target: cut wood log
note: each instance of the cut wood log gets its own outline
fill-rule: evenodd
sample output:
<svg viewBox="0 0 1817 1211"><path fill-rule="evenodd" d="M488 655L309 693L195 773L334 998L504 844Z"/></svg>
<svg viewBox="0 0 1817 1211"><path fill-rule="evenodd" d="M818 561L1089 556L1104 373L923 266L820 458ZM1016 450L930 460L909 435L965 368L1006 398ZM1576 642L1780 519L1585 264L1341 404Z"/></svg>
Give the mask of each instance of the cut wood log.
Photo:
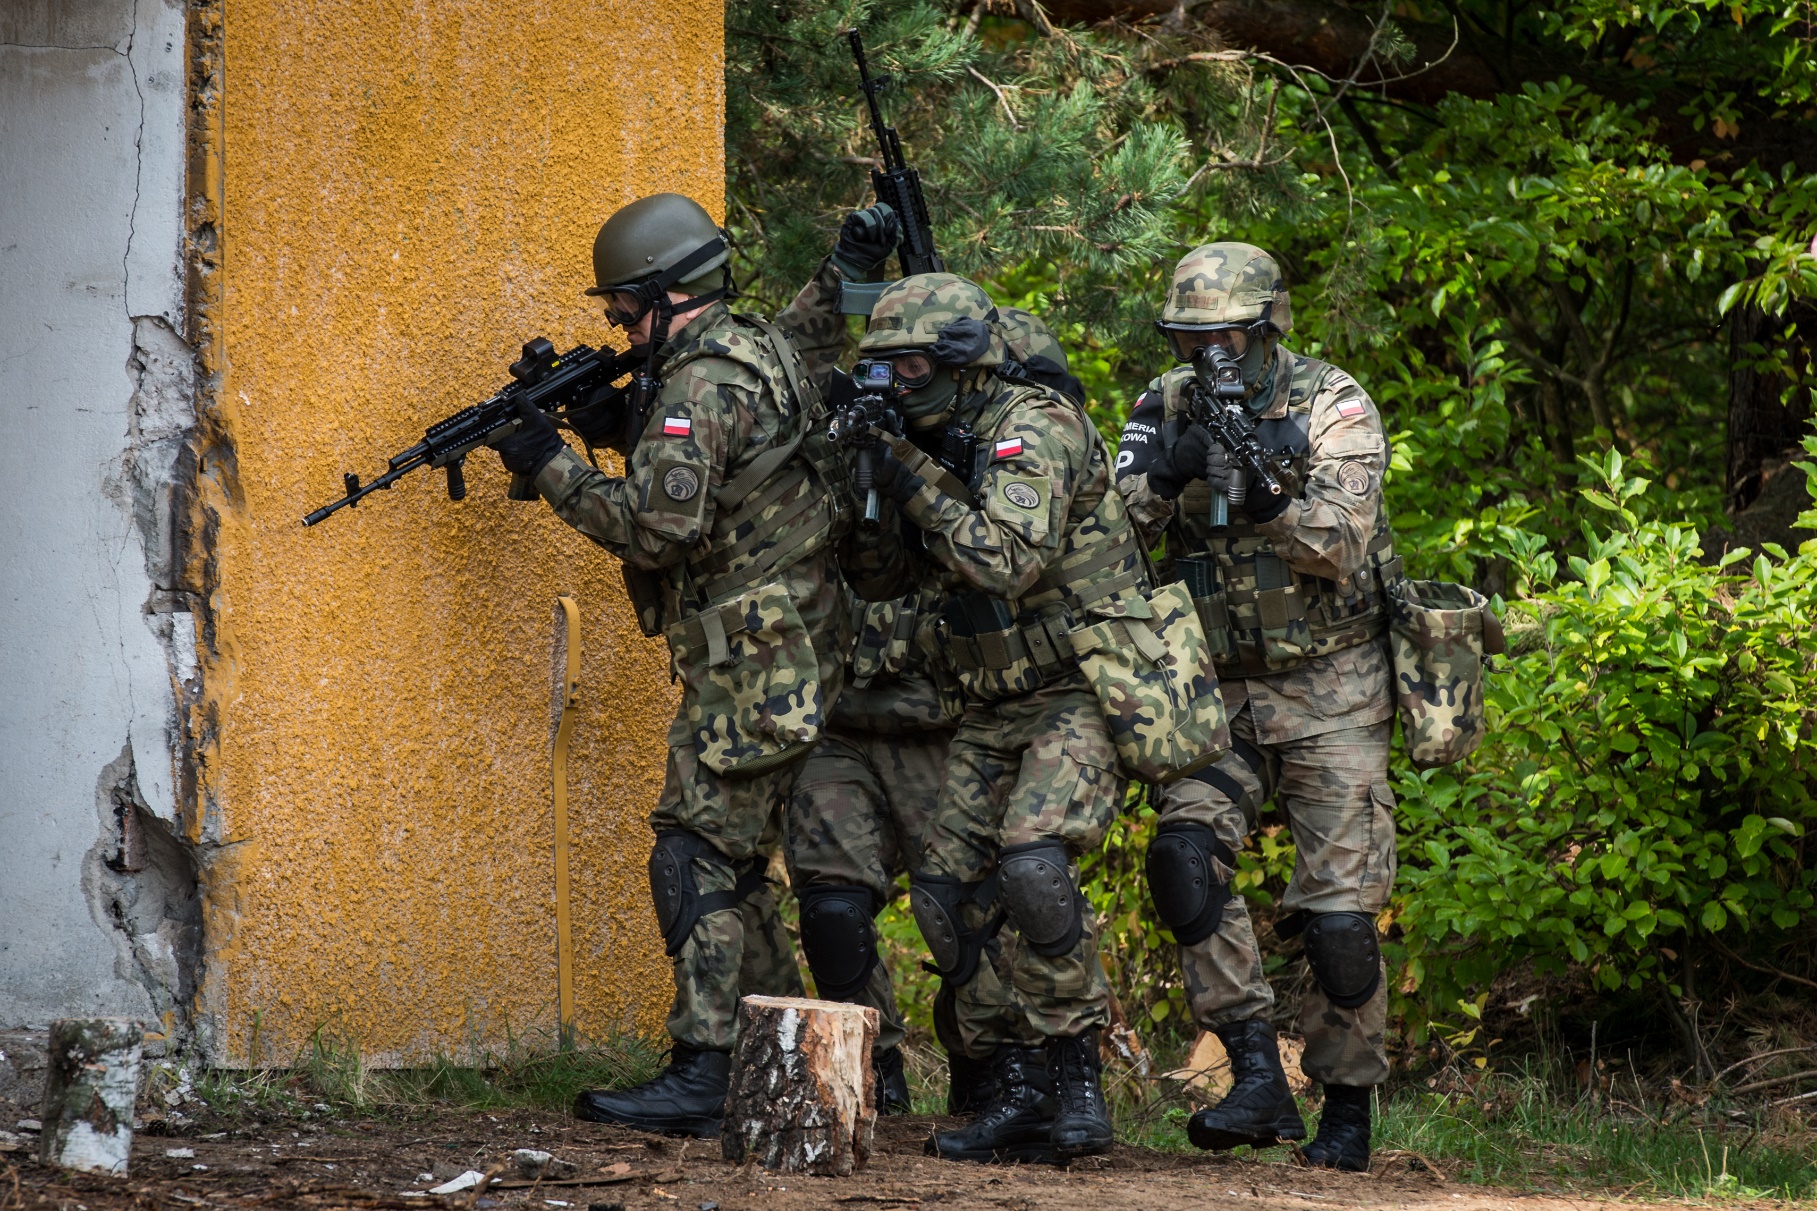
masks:
<svg viewBox="0 0 1817 1211"><path fill-rule="evenodd" d="M725 1158L738 1164L751 1159L771 1170L846 1177L865 1164L871 1154L876 1114L875 1078L871 1058L879 1027L877 1011L869 1007L799 998L751 996L740 1000L740 1026L721 1141Z"/></svg>
<svg viewBox="0 0 1817 1211"><path fill-rule="evenodd" d="M144 1024L130 1019L100 1018L55 1020L49 1031L49 1063L42 1115L39 1155L44 1163L71 1169L120 1176L127 1174L144 1034Z"/></svg>

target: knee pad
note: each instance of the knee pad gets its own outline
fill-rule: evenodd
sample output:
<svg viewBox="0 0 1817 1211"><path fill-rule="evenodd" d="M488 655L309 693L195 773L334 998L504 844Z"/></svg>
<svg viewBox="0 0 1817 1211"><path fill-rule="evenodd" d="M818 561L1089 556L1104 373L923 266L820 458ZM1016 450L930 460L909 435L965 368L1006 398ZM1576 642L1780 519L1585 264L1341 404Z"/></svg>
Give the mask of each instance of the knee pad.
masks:
<svg viewBox="0 0 1817 1211"><path fill-rule="evenodd" d="M1333 1004L1348 1009L1360 1007L1373 997L1381 980L1381 956L1375 922L1371 915L1352 911L1309 914L1303 931L1305 954L1312 974Z"/></svg>
<svg viewBox="0 0 1817 1211"><path fill-rule="evenodd" d="M801 946L820 997L835 1001L849 1001L866 986L877 963L876 933L873 919L877 904L870 889L854 885L813 885L799 888Z"/></svg>
<svg viewBox="0 0 1817 1211"><path fill-rule="evenodd" d="M700 835L682 830L659 831L649 859L649 879L658 922L668 956L678 955L702 915L735 907L763 883L764 859L755 857L740 870ZM692 863L696 859L739 873L734 889L700 894Z"/></svg>
<svg viewBox="0 0 1817 1211"><path fill-rule="evenodd" d="M945 980L955 985L967 984L976 972L985 939L965 924L961 911L963 905L974 900L982 884L965 882L953 877L913 873L911 877L910 899L913 913L933 960L932 969Z"/></svg>
<svg viewBox="0 0 1817 1211"><path fill-rule="evenodd" d="M999 851L999 897L1012 925L1037 954L1052 958L1072 951L1082 934L1082 901L1070 878L1070 860L1062 842L1050 839L1007 847Z"/></svg>
<svg viewBox="0 0 1817 1211"><path fill-rule="evenodd" d="M1209 826L1187 821L1174 821L1161 824L1146 853L1146 875L1157 913L1182 945L1194 945L1216 932L1231 894L1227 883L1218 876L1213 859L1234 868L1234 855Z"/></svg>

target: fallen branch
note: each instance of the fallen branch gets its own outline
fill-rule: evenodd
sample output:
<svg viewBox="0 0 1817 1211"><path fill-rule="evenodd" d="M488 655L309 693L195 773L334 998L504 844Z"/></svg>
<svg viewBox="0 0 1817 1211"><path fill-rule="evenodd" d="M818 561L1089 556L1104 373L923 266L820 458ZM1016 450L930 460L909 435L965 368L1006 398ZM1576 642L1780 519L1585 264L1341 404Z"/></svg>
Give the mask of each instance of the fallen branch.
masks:
<svg viewBox="0 0 1817 1211"><path fill-rule="evenodd" d="M1754 971L1766 974L1817 990L1817 981L1798 976L1767 966L1755 963L1743 958L1730 949L1716 935L1711 935L1709 941L1728 958Z"/></svg>
<svg viewBox="0 0 1817 1211"><path fill-rule="evenodd" d="M1779 1056L1817 1051L1817 1046L1801 1046L1773 1050L1749 1056L1727 1067L1712 1080L1712 1084L1718 1083L1732 1072L1745 1066Z"/></svg>
<svg viewBox="0 0 1817 1211"><path fill-rule="evenodd" d="M1771 1101L1764 1104L1763 1108L1770 1108L1817 1099L1817 1089L1792 1096Z"/></svg>
<svg viewBox="0 0 1817 1211"><path fill-rule="evenodd" d="M1801 1081L1817 1078L1817 1070L1813 1070L1751 1082L1729 1091L1733 1096Z"/></svg>

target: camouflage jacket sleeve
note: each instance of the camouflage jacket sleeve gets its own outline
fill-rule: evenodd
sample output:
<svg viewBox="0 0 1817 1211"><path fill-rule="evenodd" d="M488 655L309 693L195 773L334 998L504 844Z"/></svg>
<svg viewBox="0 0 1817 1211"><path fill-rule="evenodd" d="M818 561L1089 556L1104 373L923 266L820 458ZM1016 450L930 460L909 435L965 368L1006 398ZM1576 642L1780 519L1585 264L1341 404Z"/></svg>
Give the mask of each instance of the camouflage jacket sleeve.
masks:
<svg viewBox="0 0 1817 1211"><path fill-rule="evenodd" d="M775 324L793 335L808 375L824 395L832 372L844 348L847 328L845 316L838 311L840 288L846 277L830 256L823 260L814 275L791 302L775 315Z"/></svg>
<svg viewBox="0 0 1817 1211"><path fill-rule="evenodd" d="M1174 502L1155 495L1148 487L1147 472L1150 463L1161 451L1161 428L1164 418L1163 389L1164 377L1152 381L1133 407L1121 431L1114 469L1117 490L1122 496L1138 537L1146 549L1153 549L1174 513Z"/></svg>
<svg viewBox="0 0 1817 1211"><path fill-rule="evenodd" d="M1282 514L1256 529L1273 543L1277 555L1300 573L1336 580L1352 575L1364 565L1369 541L1382 505L1383 475L1387 467L1388 449L1383 423L1372 400L1357 382L1342 371L1333 371L1318 388L1309 411L1309 460L1303 497L1290 502Z"/></svg>
<svg viewBox="0 0 1817 1211"><path fill-rule="evenodd" d="M976 491L977 504L949 496L929 478L901 508L923 532L928 555L969 586L1011 600L1029 590L1061 546L1074 496L1090 469L1092 439L1087 418L1077 406L1044 392L1028 391L988 436L990 457Z"/></svg>
<svg viewBox="0 0 1817 1211"><path fill-rule="evenodd" d="M723 479L728 458L748 445L762 384L748 369L727 359L706 357L690 361L665 382L623 477L605 475L566 448L535 478L537 490L566 522L635 568L654 569L679 563L710 528L714 513L713 494Z"/></svg>

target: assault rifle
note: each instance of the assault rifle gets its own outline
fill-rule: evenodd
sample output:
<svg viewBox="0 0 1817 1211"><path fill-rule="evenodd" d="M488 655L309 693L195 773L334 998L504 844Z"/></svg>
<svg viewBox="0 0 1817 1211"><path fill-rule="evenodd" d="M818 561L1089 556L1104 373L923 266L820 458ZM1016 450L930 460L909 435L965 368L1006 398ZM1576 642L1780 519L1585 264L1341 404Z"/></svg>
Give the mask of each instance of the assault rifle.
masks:
<svg viewBox="0 0 1817 1211"><path fill-rule="evenodd" d="M519 398L573 428L569 418L578 412L590 419L584 437L601 431L619 408L625 409L623 423L627 443L635 440L656 387L642 358L608 349L596 350L584 344L558 356L551 342L539 337L522 345L523 358L508 368L513 381L489 398L428 427L421 441L389 459L387 472L363 486L357 473L343 473L345 496L303 517L304 526L314 526L344 507L353 506L374 491L391 488L402 477L419 468L446 468L448 499L458 501L465 498L464 457L480 446L493 444L522 428L515 409ZM514 476L508 495L515 500L535 499L528 480ZM632 381L622 388L613 384L630 372Z"/></svg>
<svg viewBox="0 0 1817 1211"><path fill-rule="evenodd" d="M897 130L884 124L877 96L891 81L890 75L871 76L859 31L854 28L847 33L869 111L870 125L880 150L879 166L870 172L877 201L887 203L896 213L900 227L898 254L903 276L944 271L944 261L935 249L930 219L918 172L906 164ZM844 292L852 299L846 313L867 314L884 284L850 283Z"/></svg>
<svg viewBox="0 0 1817 1211"><path fill-rule="evenodd" d="M1191 421L1204 426L1236 465L1230 471L1228 492L1213 491L1209 524L1215 527L1227 526L1229 506L1245 504L1252 480L1274 496L1284 492L1282 477L1290 473L1287 461L1269 453L1260 440L1253 422L1240 405L1246 394L1238 364L1223 348L1208 344L1194 351L1192 358L1194 377L1187 385Z"/></svg>
<svg viewBox="0 0 1817 1211"><path fill-rule="evenodd" d="M859 524L866 530L876 530L880 523L880 500L874 484L875 460L875 440L870 433L874 426L891 433L899 432L899 420L885 393L891 385L893 368L889 361L867 360L856 364L849 381L855 394L835 402L827 436L834 444L855 448L854 483L856 491L864 497L865 505Z"/></svg>

